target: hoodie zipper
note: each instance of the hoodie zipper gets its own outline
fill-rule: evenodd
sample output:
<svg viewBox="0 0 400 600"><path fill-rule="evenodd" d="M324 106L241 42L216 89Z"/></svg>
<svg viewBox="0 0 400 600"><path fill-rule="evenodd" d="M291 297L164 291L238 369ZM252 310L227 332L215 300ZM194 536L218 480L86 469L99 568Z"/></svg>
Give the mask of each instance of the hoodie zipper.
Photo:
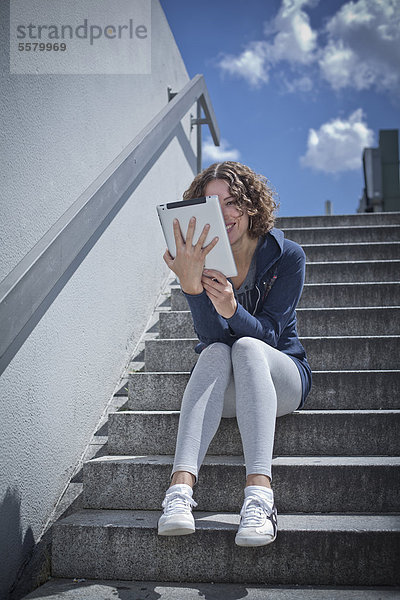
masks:
<svg viewBox="0 0 400 600"><path fill-rule="evenodd" d="M270 291L277 278L277 272L278 270L276 266L275 266L272 277L270 278L268 282L267 281L263 281L264 289L264 291L262 299L263 302ZM255 286L257 290L258 294L258 296L254 310L252 314L255 315L261 297L261 293L259 288L257 284ZM267 274L267 270L265 274Z"/></svg>
<svg viewBox="0 0 400 600"><path fill-rule="evenodd" d="M258 305L261 295L261 293L257 285L257 283L255 286L257 290L258 294L258 296L255 307L252 313L253 317L254 316L257 309Z"/></svg>

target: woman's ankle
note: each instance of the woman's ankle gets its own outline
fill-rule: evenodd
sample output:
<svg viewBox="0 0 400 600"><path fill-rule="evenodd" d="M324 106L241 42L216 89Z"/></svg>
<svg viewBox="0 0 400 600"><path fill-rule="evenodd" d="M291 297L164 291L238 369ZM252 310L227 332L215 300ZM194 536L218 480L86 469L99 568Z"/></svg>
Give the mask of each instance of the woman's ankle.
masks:
<svg viewBox="0 0 400 600"><path fill-rule="evenodd" d="M272 489L270 481L271 481L269 477L265 475L261 474L249 474L246 479L246 487L254 485L259 486L263 486Z"/></svg>
<svg viewBox="0 0 400 600"><path fill-rule="evenodd" d="M173 475L170 486L171 487L176 484L184 484L188 485L193 488L194 485L196 480L194 475L192 473L185 471L176 471Z"/></svg>

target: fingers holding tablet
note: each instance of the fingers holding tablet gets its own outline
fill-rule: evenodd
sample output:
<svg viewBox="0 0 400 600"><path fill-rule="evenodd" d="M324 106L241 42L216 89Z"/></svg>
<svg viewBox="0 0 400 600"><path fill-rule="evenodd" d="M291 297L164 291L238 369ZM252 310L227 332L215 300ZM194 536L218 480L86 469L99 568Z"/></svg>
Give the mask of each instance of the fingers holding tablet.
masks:
<svg viewBox="0 0 400 600"><path fill-rule="evenodd" d="M232 284L222 273L216 270L204 269L201 281L207 295L213 304L218 313L225 318L230 318L235 313L237 306Z"/></svg>
<svg viewBox="0 0 400 600"><path fill-rule="evenodd" d="M219 240L219 237L217 236L215 237L214 237L208 245L203 248L203 254L205 258L214 247L215 247Z"/></svg>
<svg viewBox="0 0 400 600"><path fill-rule="evenodd" d="M163 259L170 269L174 260L169 251L168 248L167 248L163 256Z"/></svg>
<svg viewBox="0 0 400 600"><path fill-rule="evenodd" d="M186 244L193 245L193 241L194 231L195 233L196 220L194 216L192 216L189 221L187 229L186 238Z"/></svg>
<svg viewBox="0 0 400 600"><path fill-rule="evenodd" d="M237 271L224 220L219 202L218 196L206 196L157 206L157 211L171 257L182 256L178 263L182 263L183 255L186 254L185 264L188 259L197 272L198 263L202 263L202 267L216 269L224 273L229 277L237 275Z"/></svg>
<svg viewBox="0 0 400 600"><path fill-rule="evenodd" d="M187 229L186 236L185 237L180 226L179 220L176 217L173 221L173 228L176 245L177 248L182 246L186 244L192 246L193 244L193 238L195 230L196 221L195 217L191 217L189 221Z"/></svg>
<svg viewBox="0 0 400 600"><path fill-rule="evenodd" d="M173 222L173 232L175 240L176 248L176 249L181 248L184 244L185 243L178 219L174 219Z"/></svg>
<svg viewBox="0 0 400 600"><path fill-rule="evenodd" d="M211 269L204 269L203 273L205 277L209 278L213 281L215 281L224 285L228 285L228 281L224 274L219 271Z"/></svg>
<svg viewBox="0 0 400 600"><path fill-rule="evenodd" d="M196 244L195 245L196 248L201 250L204 257L215 247L219 240L218 236L214 237L208 245L204 247L204 244L210 229L210 224L205 224ZM192 243L193 235L195 228L196 222L196 218L192 217L189 223L188 232L189 234L189 227L193 226L193 229L191 229L191 236L188 240L187 236L187 243Z"/></svg>
<svg viewBox="0 0 400 600"><path fill-rule="evenodd" d="M182 248L186 244L189 246L193 246L198 249L203 251L205 257L215 246L219 240L217 235L206 247L204 244L210 229L210 224L205 224L196 244L193 244L193 240L196 224L196 218L191 216L186 233L186 238L184 238L178 219L174 219L173 224L176 247Z"/></svg>
<svg viewBox="0 0 400 600"><path fill-rule="evenodd" d="M197 241L196 246L198 248L203 249L204 243L208 234L210 229L210 225L209 224L205 224L201 233ZM193 222L195 226L196 221L195 217L192 217L193 221Z"/></svg>

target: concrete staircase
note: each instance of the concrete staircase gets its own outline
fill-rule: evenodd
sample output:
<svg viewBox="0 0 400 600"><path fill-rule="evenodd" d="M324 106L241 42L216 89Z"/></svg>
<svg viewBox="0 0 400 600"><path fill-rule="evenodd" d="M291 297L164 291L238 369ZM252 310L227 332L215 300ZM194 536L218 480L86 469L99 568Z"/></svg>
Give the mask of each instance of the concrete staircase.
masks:
<svg viewBox="0 0 400 600"><path fill-rule="evenodd" d="M197 355L192 351L196 343L190 312L178 286L171 285L170 305L165 302L157 310L159 318L145 342L143 369L130 375L129 394L125 407L108 415L108 454L85 462L83 473L83 509L55 523L53 532L52 571L54 577L172 582L204 582L291 586L357 586L400 586L400 426L400 212L326 217L281 218L278 224L289 238L302 244L307 256L306 284L298 309L299 332L314 373L313 389L303 410L277 420L273 467L275 497L278 509L278 538L273 545L248 550L234 545L245 476L241 442L235 419L223 419L206 457L194 495L198 505L195 515L197 529L195 535L171 538L158 537L156 528L164 493L169 484L182 394Z"/></svg>

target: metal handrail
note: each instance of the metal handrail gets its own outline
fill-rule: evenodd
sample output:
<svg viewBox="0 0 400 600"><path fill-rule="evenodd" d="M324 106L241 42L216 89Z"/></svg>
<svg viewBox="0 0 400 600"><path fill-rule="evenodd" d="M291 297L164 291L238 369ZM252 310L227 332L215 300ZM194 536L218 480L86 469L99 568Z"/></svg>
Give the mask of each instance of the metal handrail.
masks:
<svg viewBox="0 0 400 600"><path fill-rule="evenodd" d="M3 280L0 284L0 374L3 372L80 264L175 135L180 135L181 120L195 102L202 107L215 145L219 145L219 129L203 76L198 74L186 84L94 181Z"/></svg>

